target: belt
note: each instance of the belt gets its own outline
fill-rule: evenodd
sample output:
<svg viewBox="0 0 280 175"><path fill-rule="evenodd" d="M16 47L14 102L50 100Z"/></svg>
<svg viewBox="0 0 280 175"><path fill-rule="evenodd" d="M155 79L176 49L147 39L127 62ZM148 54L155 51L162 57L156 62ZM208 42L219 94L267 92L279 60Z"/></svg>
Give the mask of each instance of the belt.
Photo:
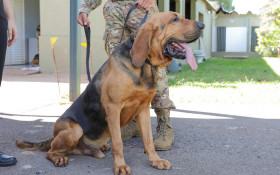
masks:
<svg viewBox="0 0 280 175"><path fill-rule="evenodd" d="M136 1L134 0L111 0L112 2L123 1Z"/></svg>

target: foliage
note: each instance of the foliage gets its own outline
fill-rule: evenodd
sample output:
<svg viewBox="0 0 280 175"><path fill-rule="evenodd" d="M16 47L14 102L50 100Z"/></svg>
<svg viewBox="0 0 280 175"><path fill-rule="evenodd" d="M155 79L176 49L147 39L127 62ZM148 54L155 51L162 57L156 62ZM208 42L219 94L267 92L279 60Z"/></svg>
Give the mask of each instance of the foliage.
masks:
<svg viewBox="0 0 280 175"><path fill-rule="evenodd" d="M223 8L229 11L233 11L234 10L234 6L232 6L232 1L234 0L209 0L212 1L219 1L222 5L223 3Z"/></svg>
<svg viewBox="0 0 280 175"><path fill-rule="evenodd" d="M258 46L256 47L256 51L264 56L277 56L278 54L278 50L280 46L280 3L278 2L272 2L275 0L272 0L263 8L262 13L262 22L260 28L256 30L258 37Z"/></svg>

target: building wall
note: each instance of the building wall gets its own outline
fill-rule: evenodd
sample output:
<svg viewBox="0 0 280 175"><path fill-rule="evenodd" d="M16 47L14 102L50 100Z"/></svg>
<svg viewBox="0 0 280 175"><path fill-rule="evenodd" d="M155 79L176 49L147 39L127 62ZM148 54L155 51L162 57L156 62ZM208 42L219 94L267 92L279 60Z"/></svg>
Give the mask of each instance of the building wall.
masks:
<svg viewBox="0 0 280 175"><path fill-rule="evenodd" d="M59 72L69 72L69 39L70 27L69 29L70 21L70 0L40 0L40 9L41 13L40 17L41 25L40 48L39 47L40 57L40 69L42 72L49 73L54 72L54 63L51 46L50 38L54 37L58 37L57 41L54 45L54 52L55 54L57 67ZM91 23L91 57L93 68L94 73L98 70L108 57L106 53L104 48L103 33L105 29L105 24L103 16L103 6L106 1L103 1L103 4L93 11L89 16ZM84 73L86 72L86 48L81 47L81 72ZM83 28L81 28L81 42L85 43L86 41ZM75 21L78 19L71 19Z"/></svg>
<svg viewBox="0 0 280 175"><path fill-rule="evenodd" d="M195 19L197 21L203 22L205 25L206 26L203 32L202 39L206 55L207 59L211 57L211 52L212 46L211 48L212 42L212 13L216 13L206 6L205 1L201 0L197 0L196 2ZM201 49L199 42L199 40L197 40L193 49ZM203 21L200 21L200 14L203 15Z"/></svg>
<svg viewBox="0 0 280 175"><path fill-rule="evenodd" d="M69 0L40 0L40 11L41 35L39 40L40 44L39 53L40 51L40 70L46 73L55 71L54 67L54 63L50 41L50 38L54 37L58 37L58 39L54 46L54 52L55 54L57 67L59 72L69 72L69 35L70 31L69 27L70 21L70 5ZM103 6L106 1L104 0L100 6L89 15L91 22L91 27L92 35L91 42L91 47L93 70L94 74L98 70L108 57L105 51L104 46L103 35L105 28L105 22L103 16ZM191 15L191 19L195 20L199 20L199 13L203 14L203 21L206 26L203 35L203 42L207 57L211 57L211 46L212 38L211 40L212 30L212 14L207 7L204 0L191 0L192 4L191 6L192 10ZM85 62L86 56L86 48L81 47L81 72L84 73L86 72ZM199 41L194 42L196 43L191 44L192 49L199 49ZM81 42L86 42L83 29L81 29ZM168 3L163 3L160 7L160 9L164 9L164 4L166 5ZM71 19L76 21L78 19ZM184 2L180 3L184 5ZM185 11L181 9L183 13Z"/></svg>
<svg viewBox="0 0 280 175"><path fill-rule="evenodd" d="M247 47L246 52L216 52L215 46L213 45L212 55L213 57L230 56L244 56L253 57L257 57L261 56L259 54L255 52L251 52L251 35L252 37L251 28L253 26L260 26L260 23L261 19L256 15L250 13L246 14L241 14L241 15L235 12L231 13L233 14L223 14L221 13L217 15L217 17L213 26L218 27L232 27L230 28L239 27L247 28L247 41L243 41L247 43L246 49ZM213 34L213 40L216 40L215 34ZM214 45L217 42L213 42Z"/></svg>
<svg viewBox="0 0 280 175"><path fill-rule="evenodd" d="M221 13L217 15L217 18L215 26L219 26L236 27L241 27L250 25L251 26L259 26L260 24L261 19L256 15L250 14L252 13L241 15L240 15L236 13L230 14L221 14Z"/></svg>

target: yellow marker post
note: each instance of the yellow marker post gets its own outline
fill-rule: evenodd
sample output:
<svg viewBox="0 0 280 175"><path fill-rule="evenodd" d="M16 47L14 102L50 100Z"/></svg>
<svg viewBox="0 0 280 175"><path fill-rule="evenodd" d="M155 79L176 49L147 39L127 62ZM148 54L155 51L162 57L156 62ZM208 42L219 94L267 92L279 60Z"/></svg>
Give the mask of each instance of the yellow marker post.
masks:
<svg viewBox="0 0 280 175"><path fill-rule="evenodd" d="M50 40L52 49L53 57L54 61L55 69L57 80L59 90L59 94L60 96L60 91L59 80L57 68L56 62L54 49L54 45L58 39L58 37L54 37L50 38Z"/></svg>

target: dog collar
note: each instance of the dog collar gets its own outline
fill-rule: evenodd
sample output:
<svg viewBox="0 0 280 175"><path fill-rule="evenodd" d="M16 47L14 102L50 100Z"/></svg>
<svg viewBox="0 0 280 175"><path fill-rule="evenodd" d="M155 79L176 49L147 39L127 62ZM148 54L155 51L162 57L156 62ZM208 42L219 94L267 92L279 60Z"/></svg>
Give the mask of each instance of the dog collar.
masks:
<svg viewBox="0 0 280 175"><path fill-rule="evenodd" d="M145 61L145 63L146 63L152 66L153 67L157 67L153 65L152 65L150 61L150 56L148 56Z"/></svg>

